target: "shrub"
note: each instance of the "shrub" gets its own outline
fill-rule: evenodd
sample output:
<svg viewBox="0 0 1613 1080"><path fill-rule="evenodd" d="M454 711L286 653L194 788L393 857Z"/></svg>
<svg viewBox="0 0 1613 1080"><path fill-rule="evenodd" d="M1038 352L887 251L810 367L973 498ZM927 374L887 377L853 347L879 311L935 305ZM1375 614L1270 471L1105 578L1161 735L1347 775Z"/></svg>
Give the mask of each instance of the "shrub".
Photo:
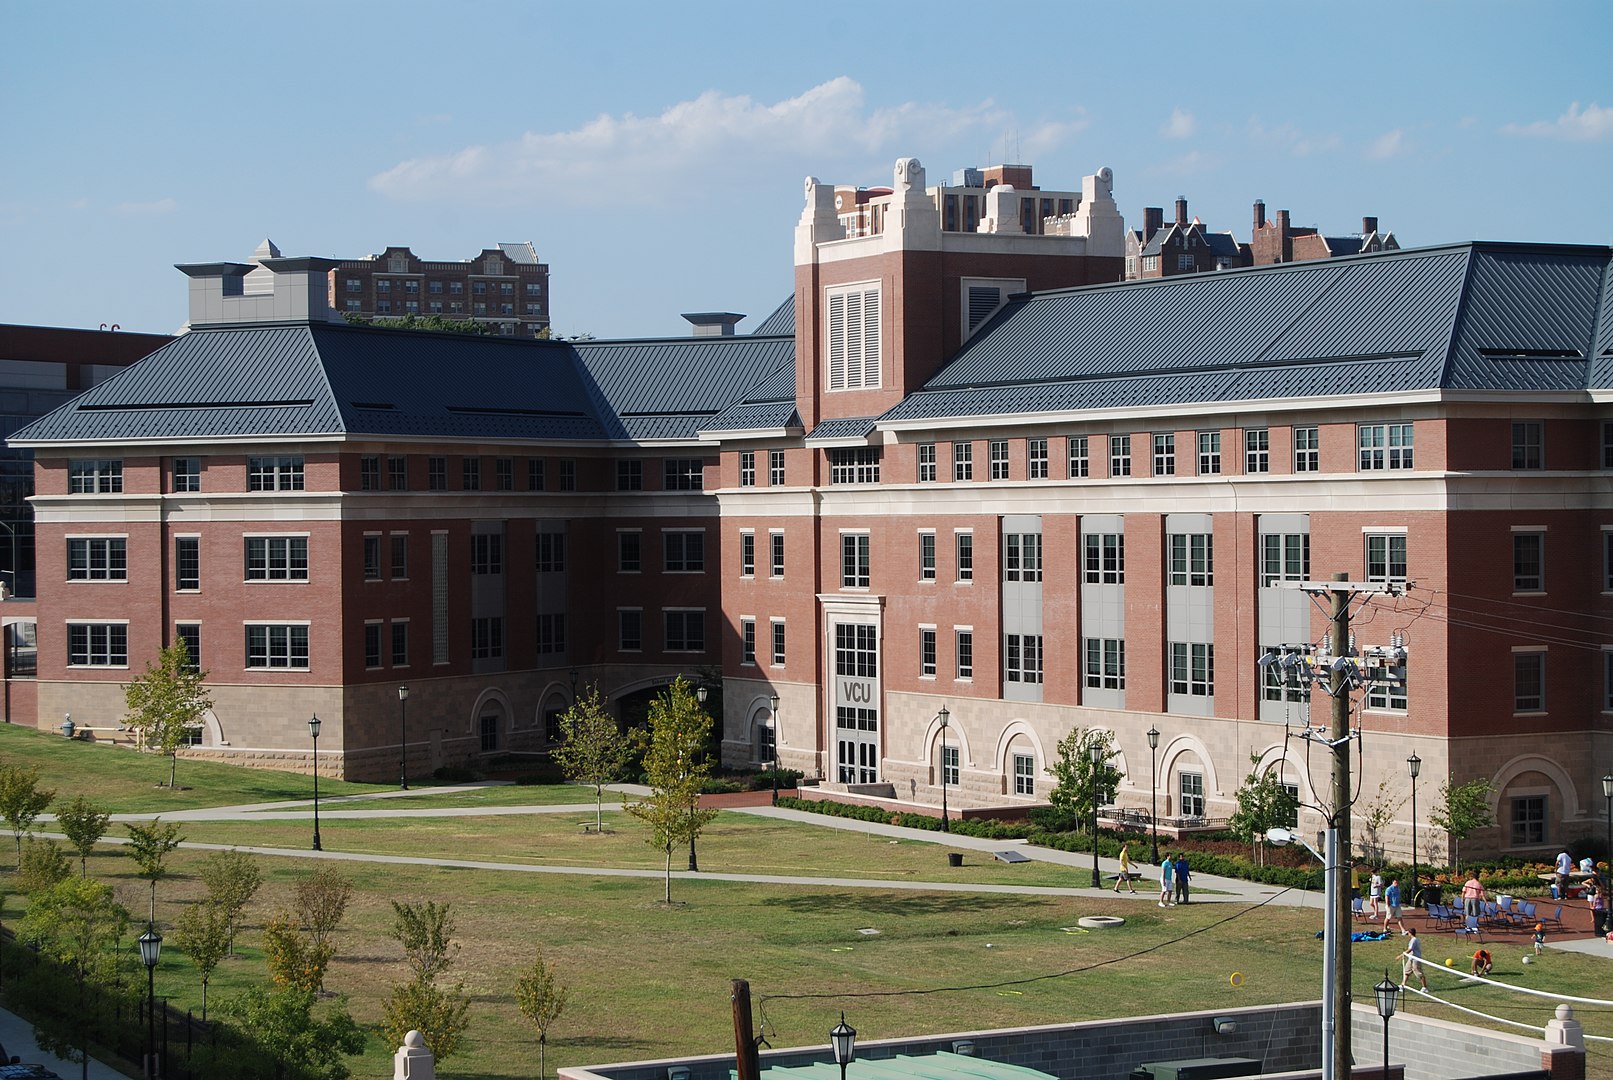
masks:
<svg viewBox="0 0 1613 1080"><path fill-rule="evenodd" d="M447 784L470 783L479 779L479 773L465 766L449 766L445 765L435 769L432 775L435 781Z"/></svg>

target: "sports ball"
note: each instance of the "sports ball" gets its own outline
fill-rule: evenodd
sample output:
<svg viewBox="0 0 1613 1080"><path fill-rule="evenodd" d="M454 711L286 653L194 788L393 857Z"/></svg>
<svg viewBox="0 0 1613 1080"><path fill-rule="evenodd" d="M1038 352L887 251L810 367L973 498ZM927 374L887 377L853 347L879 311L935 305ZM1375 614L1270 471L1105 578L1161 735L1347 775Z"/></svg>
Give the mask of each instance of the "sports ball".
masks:
<svg viewBox="0 0 1613 1080"><path fill-rule="evenodd" d="M1535 958L1529 955L1522 956L1522 962L1525 964L1532 964Z"/></svg>
<svg viewBox="0 0 1613 1080"><path fill-rule="evenodd" d="M1448 967L1454 967L1455 962L1453 958L1447 958L1444 963Z"/></svg>

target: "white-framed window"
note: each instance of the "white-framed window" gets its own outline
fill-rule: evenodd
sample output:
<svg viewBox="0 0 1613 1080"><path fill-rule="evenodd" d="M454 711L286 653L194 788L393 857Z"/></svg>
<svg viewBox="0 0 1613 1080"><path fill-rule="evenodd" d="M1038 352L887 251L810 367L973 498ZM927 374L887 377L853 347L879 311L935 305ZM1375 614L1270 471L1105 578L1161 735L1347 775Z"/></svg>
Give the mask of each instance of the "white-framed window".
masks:
<svg viewBox="0 0 1613 1080"><path fill-rule="evenodd" d="M195 591L201 588L200 559L200 536L177 536L175 540L175 588L179 591Z"/></svg>
<svg viewBox="0 0 1613 1080"><path fill-rule="evenodd" d="M841 588L869 588L871 583L870 537L869 533L843 533L841 537L841 551L842 563Z"/></svg>
<svg viewBox="0 0 1613 1080"><path fill-rule="evenodd" d="M1109 439L1110 477L1130 476L1132 471L1131 454L1131 437L1127 435L1111 435Z"/></svg>
<svg viewBox="0 0 1613 1080"><path fill-rule="evenodd" d="M1262 699L1268 701L1298 703L1309 700L1309 680L1301 678L1297 672L1283 668L1280 664L1274 663L1260 668L1262 680ZM1279 644L1260 648L1261 655L1282 653L1283 649Z"/></svg>
<svg viewBox="0 0 1613 1080"><path fill-rule="evenodd" d="M471 618L471 639L470 652L472 660L488 660L501 658L504 654L504 620L502 616L482 616Z"/></svg>
<svg viewBox="0 0 1613 1080"><path fill-rule="evenodd" d="M1103 638L1087 638L1085 642L1085 664L1084 680L1086 687L1094 689L1125 690L1126 670L1125 641L1121 639Z"/></svg>
<svg viewBox="0 0 1613 1080"><path fill-rule="evenodd" d="M1535 470L1544 468L1543 451L1543 423L1539 421L1513 421L1511 425L1511 467L1516 470Z"/></svg>
<svg viewBox="0 0 1613 1080"><path fill-rule="evenodd" d="M1197 437L1197 471L1199 475L1212 475L1221 473L1221 432L1198 432Z"/></svg>
<svg viewBox="0 0 1613 1080"><path fill-rule="evenodd" d="M618 562L618 573L640 573L642 569L642 533L638 530L617 530Z"/></svg>
<svg viewBox="0 0 1613 1080"><path fill-rule="evenodd" d="M1310 539L1307 533L1292 534L1265 534L1261 535L1262 559L1262 587L1270 587L1278 581L1308 581L1310 574Z"/></svg>
<svg viewBox="0 0 1613 1080"><path fill-rule="evenodd" d="M1038 533L1028 533L1022 534L1010 533L1004 535L1003 572L1005 581L1039 582L1043 580L1042 535Z"/></svg>
<svg viewBox="0 0 1613 1080"><path fill-rule="evenodd" d="M770 620L771 630L772 655L771 662L773 667L783 667L786 662L786 621L781 618L774 618Z"/></svg>
<svg viewBox="0 0 1613 1080"><path fill-rule="evenodd" d="M127 537L68 537L67 543L68 580L127 580Z"/></svg>
<svg viewBox="0 0 1613 1080"><path fill-rule="evenodd" d="M1041 635L1019 634L1005 634L1004 663L1004 677L1006 681L1030 684L1039 684L1043 682L1043 639Z"/></svg>
<svg viewBox="0 0 1613 1080"><path fill-rule="evenodd" d="M1270 451L1269 430L1264 428L1258 429L1246 429L1244 433L1245 449L1245 474L1267 473L1270 467Z"/></svg>
<svg viewBox="0 0 1613 1080"><path fill-rule="evenodd" d="M1173 475L1176 471L1175 442L1175 433L1156 433L1153 437L1153 476Z"/></svg>
<svg viewBox="0 0 1613 1080"><path fill-rule="evenodd" d="M1180 772L1178 776L1178 803L1180 815L1187 817L1203 817L1205 813L1204 782L1203 774L1194 772Z"/></svg>
<svg viewBox="0 0 1613 1080"><path fill-rule="evenodd" d="M405 619L391 621L391 662L394 667L407 667L409 663L409 621Z"/></svg>
<svg viewBox="0 0 1613 1080"><path fill-rule="evenodd" d="M842 447L830 449L828 453L831 469L831 484L839 485L860 484L876 484L880 482L881 453L878 447Z"/></svg>
<svg viewBox="0 0 1613 1080"><path fill-rule="evenodd" d="M935 627L921 627L919 633L919 674L921 678L934 678L937 673L937 633Z"/></svg>
<svg viewBox="0 0 1613 1080"><path fill-rule="evenodd" d="M1409 695L1406 683L1402 682L1398 684L1378 683L1370 684L1364 699L1365 707L1379 711L1407 711L1409 704Z"/></svg>
<svg viewBox="0 0 1613 1080"><path fill-rule="evenodd" d="M826 289L826 307L829 372L828 387L830 391L881 387L881 297L879 283L861 283Z"/></svg>
<svg viewBox="0 0 1613 1080"><path fill-rule="evenodd" d="M972 480L973 453L973 445L969 442L953 442L954 481L967 481Z"/></svg>
<svg viewBox="0 0 1613 1080"><path fill-rule="evenodd" d="M541 458L528 458L528 491L545 491L546 477L545 460Z"/></svg>
<svg viewBox="0 0 1613 1080"><path fill-rule="evenodd" d="M470 536L470 571L474 576L502 575L502 535L495 533L475 533Z"/></svg>
<svg viewBox="0 0 1613 1080"><path fill-rule="evenodd" d="M1084 559L1084 582L1090 584L1125 584L1124 534L1115 533L1091 533L1083 535Z"/></svg>
<svg viewBox="0 0 1613 1080"><path fill-rule="evenodd" d="M780 579L784 577L785 569L785 534L781 531L775 530L769 532L770 548L770 576L774 579Z"/></svg>
<svg viewBox="0 0 1613 1080"><path fill-rule="evenodd" d="M756 620L752 617L742 617L740 621L742 649L741 664L745 666L754 666L756 662Z"/></svg>
<svg viewBox="0 0 1613 1080"><path fill-rule="evenodd" d="M932 531L923 531L918 534L919 544L919 559L920 569L919 580L924 581L935 581L937 576L936 549L936 534Z"/></svg>
<svg viewBox="0 0 1613 1080"><path fill-rule="evenodd" d="M783 451L779 450L769 451L769 459L770 477L769 482L771 486L781 486L785 484L785 456Z"/></svg>
<svg viewBox="0 0 1613 1080"><path fill-rule="evenodd" d="M974 576L973 559L973 537L971 531L955 531L956 582L971 582ZM1610 550L1613 550L1613 543L1610 543ZM1612 571L1609 578L1613 578Z"/></svg>
<svg viewBox="0 0 1613 1080"><path fill-rule="evenodd" d="M1536 713L1546 711L1546 653L1544 649L1523 649L1513 652L1514 670L1514 713Z"/></svg>
<svg viewBox="0 0 1613 1080"><path fill-rule="evenodd" d="M877 678L878 671L877 627L871 624L855 623L837 623L835 627L836 643L835 669L839 674L859 678Z"/></svg>
<svg viewBox="0 0 1613 1080"><path fill-rule="evenodd" d="M643 610L639 608L618 608L618 651L623 652L641 652L643 648Z"/></svg>
<svg viewBox="0 0 1613 1080"><path fill-rule="evenodd" d="M249 456L248 463L248 491L274 491L305 490L305 468L304 459L301 455Z"/></svg>
<svg viewBox="0 0 1613 1080"><path fill-rule="evenodd" d="M616 490L621 491L643 491L643 461L638 459L623 459L616 462Z"/></svg>
<svg viewBox="0 0 1613 1080"><path fill-rule="evenodd" d="M201 670L203 660L201 634L201 626L197 623L176 623L175 628L175 641L184 643L186 647L186 658L184 670L194 673Z"/></svg>
<svg viewBox="0 0 1613 1080"><path fill-rule="evenodd" d="M664 571L668 573L704 573L704 530L663 530ZM754 573L754 553L752 569Z"/></svg>
<svg viewBox="0 0 1613 1080"><path fill-rule="evenodd" d="M745 487L755 486L757 481L756 466L756 453L752 451L742 451L739 455L739 480L740 486Z"/></svg>
<svg viewBox="0 0 1613 1080"><path fill-rule="evenodd" d="M381 536L377 534L362 537L362 560L364 581L378 581L382 579L381 566Z"/></svg>
<svg viewBox="0 0 1613 1080"><path fill-rule="evenodd" d="M1512 847L1543 846L1547 841L1547 796L1542 794L1516 796L1511 799L1510 831Z"/></svg>
<svg viewBox="0 0 1613 1080"><path fill-rule="evenodd" d="M1407 534L1401 533L1369 533L1365 534L1366 554L1366 578L1372 582L1404 582L1408 579Z"/></svg>
<svg viewBox="0 0 1613 1080"><path fill-rule="evenodd" d="M364 623L363 632L364 661L366 669L379 669L382 665L382 637L383 623L378 621Z"/></svg>
<svg viewBox="0 0 1613 1080"><path fill-rule="evenodd" d="M1031 438L1026 441L1027 479L1047 479L1049 475L1049 455L1048 440L1044 438Z"/></svg>
<svg viewBox="0 0 1613 1080"><path fill-rule="evenodd" d="M1413 425L1408 423L1359 424L1358 430L1359 470L1366 471L1412 469L1414 464L1413 445Z"/></svg>
<svg viewBox="0 0 1613 1080"><path fill-rule="evenodd" d="M1084 478L1090 476L1089 436L1068 436L1067 443L1068 472L1069 478Z"/></svg>
<svg viewBox="0 0 1613 1080"><path fill-rule="evenodd" d="M1536 593L1544 591L1544 549L1546 537L1544 531L1513 531L1512 536L1513 560L1513 592L1518 593Z"/></svg>
<svg viewBox="0 0 1613 1080"><path fill-rule="evenodd" d="M296 581L309 581L308 536L251 536L244 537L246 580Z"/></svg>
<svg viewBox="0 0 1613 1080"><path fill-rule="evenodd" d="M990 440L988 444L989 472L991 480L1005 480L1009 478L1009 445L1007 440Z"/></svg>
<svg viewBox="0 0 1613 1080"><path fill-rule="evenodd" d="M558 462L558 486L561 491L576 491L577 477L576 463L575 459L563 459ZM690 490L703 490L703 479L695 481L695 486Z"/></svg>
<svg viewBox="0 0 1613 1080"><path fill-rule="evenodd" d="M127 649L127 623L68 623L68 666L73 667L126 667L128 662Z"/></svg>
<svg viewBox="0 0 1613 1080"><path fill-rule="evenodd" d="M663 462L663 490L699 491L704 490L703 485L704 463L702 459L668 459ZM573 490L575 485L574 470L575 462L572 461L572 488L567 488L565 482L566 463L562 461L562 490Z"/></svg>
<svg viewBox="0 0 1613 1080"><path fill-rule="evenodd" d="M1033 755L1014 753L1013 758L1013 791L1016 796L1034 796L1036 779L1035 759Z"/></svg>
<svg viewBox="0 0 1613 1080"><path fill-rule="evenodd" d="M955 628L955 678L960 681L972 680L973 672L973 629ZM1610 668L1613 668L1613 661L1610 661Z"/></svg>
<svg viewBox="0 0 1613 1080"><path fill-rule="evenodd" d="M536 553L535 568L538 573L557 573L564 572L566 568L566 533L544 531L536 534Z"/></svg>
<svg viewBox="0 0 1613 1080"><path fill-rule="evenodd" d="M923 443L917 445L917 479L919 483L935 482L937 478L937 468L936 447L935 443Z"/></svg>
<svg viewBox="0 0 1613 1080"><path fill-rule="evenodd" d="M1214 695L1214 648L1212 643L1182 642L1171 642L1169 646L1171 659L1170 692L1174 694L1201 697L1210 697Z"/></svg>
<svg viewBox="0 0 1613 1080"><path fill-rule="evenodd" d="M1294 472L1319 472L1319 428L1315 426L1295 426L1293 430L1294 452Z"/></svg>
<svg viewBox="0 0 1613 1080"><path fill-rule="evenodd" d="M172 460L172 476L173 492L199 492L201 488L201 459L194 457L177 457Z"/></svg>
<svg viewBox="0 0 1613 1080"><path fill-rule="evenodd" d="M246 667L250 669L309 669L309 627L306 623L288 624L258 624L250 623L245 626Z"/></svg>
<svg viewBox="0 0 1613 1080"><path fill-rule="evenodd" d="M960 776L959 761L959 749L956 745L948 743L940 746L941 777L943 785L956 787L959 783Z"/></svg>
<svg viewBox="0 0 1613 1080"><path fill-rule="evenodd" d="M749 529L740 532L740 570L742 578L753 577L755 573L755 533Z"/></svg>
<svg viewBox="0 0 1613 1080"><path fill-rule="evenodd" d="M69 463L69 494L95 493L120 493L123 489L123 463L121 459L71 459Z"/></svg>
<svg viewBox="0 0 1613 1080"><path fill-rule="evenodd" d="M1213 534L1171 534L1169 538L1170 546L1170 584L1182 586L1213 586Z"/></svg>

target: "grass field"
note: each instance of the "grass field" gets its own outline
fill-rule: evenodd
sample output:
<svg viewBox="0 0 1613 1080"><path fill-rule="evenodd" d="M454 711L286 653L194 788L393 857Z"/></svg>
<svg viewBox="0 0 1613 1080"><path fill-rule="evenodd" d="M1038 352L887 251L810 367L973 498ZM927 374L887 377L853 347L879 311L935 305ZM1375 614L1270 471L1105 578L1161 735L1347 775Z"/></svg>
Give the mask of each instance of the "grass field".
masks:
<svg viewBox="0 0 1613 1080"><path fill-rule="evenodd" d="M732 1050L729 979L748 978L774 1047L821 1043L843 1008L862 1039L1316 998L1320 989L1319 910L1206 904L1165 910L1131 898L1004 895L683 880L673 882L674 905L662 904L660 880L569 874L535 874L343 862L357 888L326 983L364 1023L378 1020L380 998L406 975L399 947L389 938L390 899L451 901L463 950L448 978L462 981L473 1000L467 1046L438 1070L441 1077L486 1080L536 1076L536 1043L513 1006L513 983L540 946L570 989L570 1003L550 1032L548 1066ZM724 813L699 844L702 870L928 881L1010 881L1024 884L1081 885L1084 876L1040 862L1013 867L969 857L963 868L947 868L941 846ZM321 823L326 849L426 853L517 862L660 868L661 860L630 821L613 813L616 833L584 837L576 824L591 811L580 806L564 813ZM313 864L302 858L262 857L266 884L249 911L240 954L214 974L212 1000L266 978L254 928L287 902L294 881ZM1607 960L1559 953L1524 968L1513 955L1497 949L1498 977L1579 995L1607 994ZM198 764L181 762L180 776L193 790L158 794L186 807L298 797L284 778L232 769L217 778L187 775ZM82 784L78 744L0 728L0 759L17 760L26 746L51 785ZM301 822L186 822L191 841L308 848L309 828ZM102 802L139 802L166 762L111 750L88 788ZM193 872L204 853L181 850L172 860L176 876L159 886L158 921L168 925L203 892ZM147 893L129 858L107 845L90 862L90 873L114 884L129 909L143 912ZM179 950L165 946L156 986L179 1006L200 1006L200 982ZM1485 987L1454 992L1463 1004L1542 1024L1552 1008ZM1355 945L1355 994L1363 1002L1386 966L1396 975L1397 941ZM388 1076L390 1048L373 1039L354 1076ZM1125 914L1125 927L1087 934L1066 931L1089 914ZM1430 961L1465 953L1447 934L1424 939ZM1588 1033L1613 1035L1613 1015L1579 1008ZM1606 1050L1592 1049L1592 1074L1613 1074ZM1405 1009L1455 1020L1459 1015L1408 999ZM509 789L541 798L558 789ZM15 919L21 902L11 897L4 917Z"/></svg>

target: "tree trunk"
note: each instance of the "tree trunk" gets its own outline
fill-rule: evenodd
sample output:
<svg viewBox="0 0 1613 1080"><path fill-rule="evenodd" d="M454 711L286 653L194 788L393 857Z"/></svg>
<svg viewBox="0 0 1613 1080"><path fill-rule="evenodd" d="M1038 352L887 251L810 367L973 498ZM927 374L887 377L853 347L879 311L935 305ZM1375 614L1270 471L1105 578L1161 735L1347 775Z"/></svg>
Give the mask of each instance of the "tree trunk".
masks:
<svg viewBox="0 0 1613 1080"><path fill-rule="evenodd" d="M602 785L596 784L596 833L602 833Z"/></svg>
<svg viewBox="0 0 1613 1080"><path fill-rule="evenodd" d="M670 905L671 901L670 888L670 878L672 855L672 845L670 841L665 845L665 889L664 900L666 904Z"/></svg>
<svg viewBox="0 0 1613 1080"><path fill-rule="evenodd" d="M177 751L170 755L170 790L174 790L176 785Z"/></svg>

